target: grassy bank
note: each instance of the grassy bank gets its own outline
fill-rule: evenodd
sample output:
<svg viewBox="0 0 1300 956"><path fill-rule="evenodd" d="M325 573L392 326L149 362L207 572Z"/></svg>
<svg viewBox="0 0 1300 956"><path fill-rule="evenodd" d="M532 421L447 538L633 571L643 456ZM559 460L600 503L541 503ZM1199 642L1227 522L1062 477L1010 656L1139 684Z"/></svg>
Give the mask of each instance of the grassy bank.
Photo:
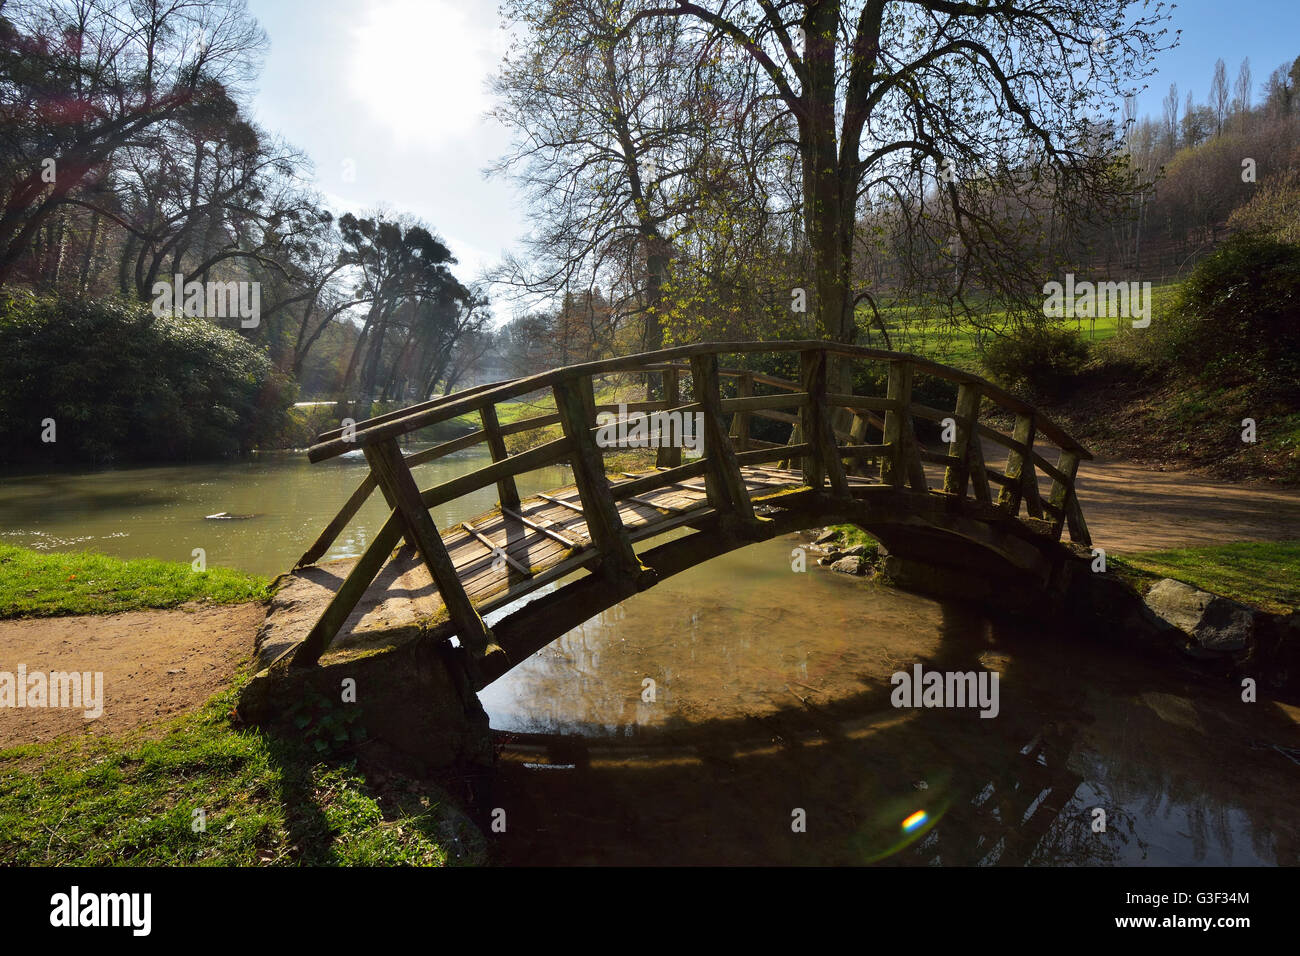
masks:
<svg viewBox="0 0 1300 956"><path fill-rule="evenodd" d="M1239 542L1210 547L1176 549L1120 555L1107 555L1107 568L1123 577L1139 592L1144 593L1159 579L1172 578L1209 592L1273 613L1288 613L1300 609L1300 541ZM855 525L843 524L828 527L838 535L831 543L840 550L860 545L871 547L877 543L873 537Z"/></svg>
<svg viewBox="0 0 1300 956"><path fill-rule="evenodd" d="M921 355L943 363L984 375L976 331L969 322L952 327L935 315L927 316L924 309L904 304L884 304L880 310L894 350ZM1106 342L1131 325L1132 318L1108 314L1096 317L1064 320L1064 327L1076 331L1090 345ZM1175 306L1180 282L1156 279L1151 288L1151 313L1156 319L1168 315ZM877 346L883 345L871 310L860 306L856 314L861 333L859 341L864 344L869 333ZM1005 328L1009 322L1005 311L990 307L979 316L980 325L992 328Z"/></svg>
<svg viewBox="0 0 1300 956"><path fill-rule="evenodd" d="M1108 567L1130 578L1139 589L1145 591L1158 579L1166 577L1182 581L1200 589L1274 613L1286 613L1300 609L1300 541L1240 542L1211 547L1191 548L1139 553L1108 558Z"/></svg>
<svg viewBox="0 0 1300 956"><path fill-rule="evenodd" d="M482 837L435 786L390 774L368 779L347 752L322 761L309 726L300 739L288 740L231 723L239 683L213 697L201 711L173 720L159 740L138 733L122 738L72 738L0 752L0 862L11 865L417 865L483 861Z"/></svg>
<svg viewBox="0 0 1300 956"><path fill-rule="evenodd" d="M46 553L0 544L0 618L112 613L149 608L168 608L191 602L231 604L269 599L269 581L265 578L225 568L211 568L198 573L188 564L145 559L125 561L90 552Z"/></svg>

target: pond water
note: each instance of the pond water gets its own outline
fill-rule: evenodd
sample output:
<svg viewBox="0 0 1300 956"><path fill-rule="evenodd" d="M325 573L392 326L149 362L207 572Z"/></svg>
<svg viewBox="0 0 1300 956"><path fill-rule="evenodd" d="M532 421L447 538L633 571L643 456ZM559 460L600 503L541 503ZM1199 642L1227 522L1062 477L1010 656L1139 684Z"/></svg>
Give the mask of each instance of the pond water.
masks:
<svg viewBox="0 0 1300 956"><path fill-rule="evenodd" d="M1266 701L1245 705L1234 685L1141 659L1115 634L1078 634L1059 621L1042 627L994 622L969 606L926 599L812 566L801 574L791 569L796 537L750 545L670 579L573 630L485 690L481 697L502 742L500 767L480 801L507 810L507 832L493 837L504 861L525 863L1060 864L1300 864L1300 831L1293 803L1300 772L1296 709ZM208 562L272 575L289 568L364 476L365 462L352 458L310 466L300 453L239 463L0 477L0 541L44 549L90 548L122 557L148 556L188 562L192 548L205 547ZM919 665L926 671L998 673L998 716L983 719L978 708L894 707L891 677ZM377 494L329 556L358 554L385 516ZM424 487L481 466L485 453L477 449L419 468L416 480ZM491 508L496 496L491 487L434 514L441 527ZM556 467L521 478L523 494L566 484L568 470ZM207 522L204 515L223 511L255 518Z"/></svg>

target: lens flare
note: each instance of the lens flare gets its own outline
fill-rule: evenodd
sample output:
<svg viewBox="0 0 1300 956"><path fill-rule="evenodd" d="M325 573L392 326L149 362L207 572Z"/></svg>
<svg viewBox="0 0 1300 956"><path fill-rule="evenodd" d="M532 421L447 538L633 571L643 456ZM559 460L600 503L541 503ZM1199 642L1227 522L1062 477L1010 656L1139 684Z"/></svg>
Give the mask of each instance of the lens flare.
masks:
<svg viewBox="0 0 1300 956"><path fill-rule="evenodd" d="M924 824L928 818L928 814L923 810L917 810L902 821L902 829L908 832L912 832Z"/></svg>

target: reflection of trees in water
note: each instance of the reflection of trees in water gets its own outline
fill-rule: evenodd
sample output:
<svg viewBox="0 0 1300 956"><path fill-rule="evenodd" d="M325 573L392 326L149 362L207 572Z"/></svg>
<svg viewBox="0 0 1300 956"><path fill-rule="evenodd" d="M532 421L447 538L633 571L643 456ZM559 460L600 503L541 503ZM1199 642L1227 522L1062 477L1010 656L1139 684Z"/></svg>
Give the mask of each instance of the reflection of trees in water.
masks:
<svg viewBox="0 0 1300 956"><path fill-rule="evenodd" d="M1098 646L989 623L976 611L945 605L934 651L918 662L926 671L981 671L990 654L1000 658L1001 716L992 720L949 709L894 710L888 699L893 688L877 673L858 673L862 692L826 702L802 689L775 712L702 721L679 720L631 743L626 759L608 755L612 742L565 739L553 759L578 765L578 771L530 772L507 760L485 805L525 807L501 846L506 859L521 862L724 863L859 863L877 860L899 864L977 865L1162 863L1231 860L1244 833L1261 861L1295 860L1293 829L1271 838L1267 802L1241 810L1241 779L1229 779L1210 762L1238 735L1214 709L1193 704L1187 718L1172 722L1142 699L1142 691L1165 691L1177 682L1155 670L1122 662L1128 677L1111 687L1116 661ZM595 635L576 635L566 653L581 669L605 646ZM914 839L901 834L900 822L919 808L933 817ZM665 659L688 665L696 636L693 626ZM810 822L806 834L790 833L790 811L805 808ZM572 751L593 746L606 751L595 767ZM1106 832L1092 832L1092 808L1106 809ZM740 675L745 655L734 654L728 676ZM753 644L778 637L746 629ZM666 630L646 636L656 644L673 639ZM567 662L557 657L554 676L558 682ZM1180 689L1193 699L1204 688Z"/></svg>

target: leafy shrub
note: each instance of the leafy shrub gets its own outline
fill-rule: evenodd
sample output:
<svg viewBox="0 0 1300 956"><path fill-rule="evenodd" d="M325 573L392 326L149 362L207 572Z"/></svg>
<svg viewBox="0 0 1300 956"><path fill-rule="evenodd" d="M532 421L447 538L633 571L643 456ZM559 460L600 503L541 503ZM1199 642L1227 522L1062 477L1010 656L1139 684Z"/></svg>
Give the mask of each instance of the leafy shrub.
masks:
<svg viewBox="0 0 1300 956"><path fill-rule="evenodd" d="M1172 319L1156 332L1152 345L1163 361L1183 370L1230 380L1263 380L1300 382L1300 244L1285 242L1260 233L1240 233L1225 241L1212 255L1198 263L1184 283Z"/></svg>
<svg viewBox="0 0 1300 956"><path fill-rule="evenodd" d="M284 427L293 389L261 350L238 335L199 318L157 317L143 304L79 299L36 298L20 291L0 292L0 439L8 455L31 459L85 462L200 459L244 453L275 440ZM42 421L55 419L57 442L42 443Z"/></svg>
<svg viewBox="0 0 1300 956"><path fill-rule="evenodd" d="M997 337L985 348L982 361L985 369L992 378L1009 388L1043 396L1055 396L1062 392L1068 382L1079 372L1088 355L1087 344L1075 330L1040 323L1024 327L1008 335Z"/></svg>

